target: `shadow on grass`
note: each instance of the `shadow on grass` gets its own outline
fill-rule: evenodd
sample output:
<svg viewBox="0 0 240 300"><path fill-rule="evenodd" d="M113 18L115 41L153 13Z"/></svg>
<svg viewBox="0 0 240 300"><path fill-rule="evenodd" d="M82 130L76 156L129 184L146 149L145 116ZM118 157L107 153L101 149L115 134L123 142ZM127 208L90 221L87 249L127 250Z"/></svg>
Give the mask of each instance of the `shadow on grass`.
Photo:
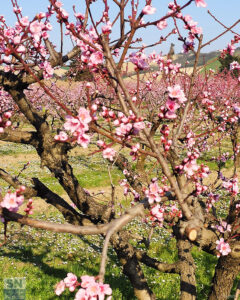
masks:
<svg viewBox="0 0 240 300"><path fill-rule="evenodd" d="M42 250L39 254L33 253L33 249L29 248L20 249L16 246L16 251L6 252L2 248L1 254L3 257L14 258L14 260L18 260L20 262L33 264L35 268L37 268L46 275L50 276L53 281L55 277L57 282L61 280L67 276L67 272L72 272L76 274L80 279L80 276L88 274L94 276L98 275L98 270L99 262L94 261L88 262L88 265L80 265L76 262L72 261L67 262L71 264L69 269L61 267L50 266L43 261L47 258L48 253L51 251L51 247L47 247L43 252ZM105 278L105 282L109 284L113 290L116 295L114 299L132 300L135 299L132 288L128 280L121 272L120 268L116 266L115 270L111 267L107 269L107 272ZM68 299L73 299L73 293L68 292L66 291L61 297L51 296L43 300ZM40 287L44 289L44 286L38 287L39 286L30 286L28 292L30 296L37 295ZM115 255L110 254L109 257L110 258L109 265L112 262L117 263L117 259ZM42 277L42 284L47 280ZM58 254L53 257L58 259ZM115 272L114 277L111 271L115 271ZM97 250L101 249L96 246L95 249ZM118 269L117 272L120 273L116 275L116 268ZM23 274L19 273L20 277ZM11 248L14 250L14 247ZM32 279L34 280L34 276Z"/></svg>

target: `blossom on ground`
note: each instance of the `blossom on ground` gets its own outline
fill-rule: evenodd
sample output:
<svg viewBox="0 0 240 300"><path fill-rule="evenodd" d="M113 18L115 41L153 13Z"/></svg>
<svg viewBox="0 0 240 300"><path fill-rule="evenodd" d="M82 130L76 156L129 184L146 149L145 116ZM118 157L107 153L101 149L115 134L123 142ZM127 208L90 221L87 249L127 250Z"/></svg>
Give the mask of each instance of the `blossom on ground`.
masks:
<svg viewBox="0 0 240 300"><path fill-rule="evenodd" d="M220 252L220 254L224 256L228 255L231 251L231 249L228 243L225 242L223 238L220 238L222 239L216 241L217 247L216 245L216 249Z"/></svg>

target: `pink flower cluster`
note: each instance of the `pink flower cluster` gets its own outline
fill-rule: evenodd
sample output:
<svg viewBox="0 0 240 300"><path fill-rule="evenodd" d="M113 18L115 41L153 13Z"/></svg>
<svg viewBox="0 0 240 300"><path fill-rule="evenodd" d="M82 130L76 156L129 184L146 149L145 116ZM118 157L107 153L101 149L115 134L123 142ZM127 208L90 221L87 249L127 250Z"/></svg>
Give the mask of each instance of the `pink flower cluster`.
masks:
<svg viewBox="0 0 240 300"><path fill-rule="evenodd" d="M164 107L163 105L160 109L161 111L162 112L158 114L159 118L164 118L164 117L168 119L173 119L177 118L176 111L179 107L180 109L180 104L182 104L187 100L183 91L180 86L181 85L176 85L172 87L168 87L168 90L169 96L166 102L166 106Z"/></svg>
<svg viewBox="0 0 240 300"><path fill-rule="evenodd" d="M48 61L45 61L39 64L40 69L43 69L43 75L45 79L48 79L52 77L54 72L54 70L51 65Z"/></svg>
<svg viewBox="0 0 240 300"><path fill-rule="evenodd" d="M232 229L230 224L229 224L225 221L220 220L220 225L216 225L215 227L220 233L231 232L231 228Z"/></svg>
<svg viewBox="0 0 240 300"><path fill-rule="evenodd" d="M198 153L194 153L188 152L188 157L184 159L181 165L175 167L176 171L181 172L181 171L185 171L186 175L189 177L193 176L199 169L199 165L197 164L197 160L196 160L199 156L199 154Z"/></svg>
<svg viewBox="0 0 240 300"><path fill-rule="evenodd" d="M102 28L102 33L106 34L110 34L111 32L112 27L112 23L109 21L108 21L102 26L101 30Z"/></svg>
<svg viewBox="0 0 240 300"><path fill-rule="evenodd" d="M182 211L178 208L176 204L174 204L170 206L168 210L170 211L168 213L171 218L172 219L176 218L174 217L181 218L182 218Z"/></svg>
<svg viewBox="0 0 240 300"><path fill-rule="evenodd" d="M69 116L69 114L66 118L66 122L64 123L64 127L65 129L70 131L74 138L77 142L79 144L85 149L88 145L90 141L90 136L85 133L89 130L89 128L88 124L90 123L92 119L88 110L83 107L80 107L78 113L77 117ZM64 142L68 139L67 134L63 131L62 131L57 135L55 136L55 140Z"/></svg>
<svg viewBox="0 0 240 300"><path fill-rule="evenodd" d="M160 206L159 204L158 204L153 207L152 207L150 211L151 217L150 219L155 222L158 222L160 226L162 226L164 221L164 214L165 208Z"/></svg>
<svg viewBox="0 0 240 300"><path fill-rule="evenodd" d="M237 61L233 61L230 65L230 69L231 71L234 70L240 70L240 65Z"/></svg>
<svg viewBox="0 0 240 300"><path fill-rule="evenodd" d="M219 201L219 195L217 194L210 193L208 196L206 204L206 209L208 213L209 211L216 202Z"/></svg>
<svg viewBox="0 0 240 300"><path fill-rule="evenodd" d="M116 135L120 137L123 137L129 140L131 139L131 135L136 135L140 132L139 131L145 128L145 125L143 121L143 118L140 117L138 118L134 115L132 111L129 111L129 116L125 116L122 112L119 112L117 116L114 112L115 111L110 110L103 106L101 115L108 121L112 120L114 125L117 126L116 131Z"/></svg>
<svg viewBox="0 0 240 300"><path fill-rule="evenodd" d="M11 126L12 123L11 122L9 119L11 118L12 114L11 112L6 112L1 116L0 117L0 133L3 133L4 132L4 128L6 128L10 126Z"/></svg>
<svg viewBox="0 0 240 300"><path fill-rule="evenodd" d="M18 20L13 28L6 25L5 20L1 15L0 18L0 24L3 29L4 27L4 35L6 39L0 38L0 61L6 64L4 68L5 72L14 71L16 66L12 63L12 55L16 53L22 56L27 53L29 61L32 58L37 62L39 58L39 63L43 62L47 55L48 51L42 41L49 37L48 31L52 30L52 25L48 21L49 16L51 15L51 10L46 13L39 13L33 21L29 21L28 16L22 17L21 10L14 6L14 11L17 16ZM41 22L43 18L46 18L45 22Z"/></svg>
<svg viewBox="0 0 240 300"><path fill-rule="evenodd" d="M136 70L144 70L149 69L149 67L148 60L146 54L145 54L141 51L137 52L134 52L129 55L129 60L136 66Z"/></svg>
<svg viewBox="0 0 240 300"><path fill-rule="evenodd" d="M143 8L142 13L146 15L151 15L155 13L156 12L156 8L155 8L150 5L147 5Z"/></svg>
<svg viewBox="0 0 240 300"><path fill-rule="evenodd" d="M105 141L99 140L98 139L97 144L103 151L102 150L103 156L103 158L108 159L111 161L113 161L113 160L116 155L116 151L110 147L105 144L107 143L103 142Z"/></svg>
<svg viewBox="0 0 240 300"><path fill-rule="evenodd" d="M8 209L8 210L13 212L17 212L19 208L23 203L24 199L24 196L21 194L25 191L25 187L23 186L20 187L20 188L15 191L17 192L11 193L10 191L4 196L3 200L0 204L2 208L4 208Z"/></svg>
<svg viewBox="0 0 240 300"><path fill-rule="evenodd" d="M152 179L152 183L149 186L149 190L148 188L145 192L146 197L148 197L148 201L151 205L152 204L155 202L160 202L161 200L161 196L165 195L164 194L164 190L158 186L157 179L153 178L155 179Z"/></svg>
<svg viewBox="0 0 240 300"><path fill-rule="evenodd" d="M70 293L71 292L75 291L76 287L82 287L76 292L74 300L111 300L112 296L112 290L108 284L100 283L101 282L96 282L95 278L92 276L84 275L86 276L81 276L81 282L78 282L77 277L76 275L72 273L68 273L66 279L62 280L56 285L55 292L56 295L59 296L63 293L66 288L69 288Z"/></svg>
<svg viewBox="0 0 240 300"><path fill-rule="evenodd" d="M157 55L155 59L156 62L159 66L160 71L164 71L166 75L171 73L173 75L177 74L180 70L181 66L181 64L177 63L174 64L172 60L173 59L169 59L165 60L165 58L159 55Z"/></svg>
<svg viewBox="0 0 240 300"><path fill-rule="evenodd" d="M219 257L220 255L224 256L228 255L231 251L230 245L229 244L225 242L223 238L220 238L222 239L216 241L217 247L216 245L216 249L221 253L217 255Z"/></svg>
<svg viewBox="0 0 240 300"><path fill-rule="evenodd" d="M166 125L164 124L161 129L160 131L162 135L161 137L161 141L163 145L165 151L169 151L170 148L172 144L172 140L169 140L168 137L170 131L168 125Z"/></svg>
<svg viewBox="0 0 240 300"><path fill-rule="evenodd" d="M239 43L240 39L240 37L236 35L234 37L228 45L227 48L223 49L221 52L221 57L223 58L228 54L232 56L234 54L235 50L236 49L235 44Z"/></svg>
<svg viewBox="0 0 240 300"><path fill-rule="evenodd" d="M229 191L229 193L233 195L234 196L236 196L239 192L238 179L239 178L235 177L229 180L224 180L222 184L223 187Z"/></svg>

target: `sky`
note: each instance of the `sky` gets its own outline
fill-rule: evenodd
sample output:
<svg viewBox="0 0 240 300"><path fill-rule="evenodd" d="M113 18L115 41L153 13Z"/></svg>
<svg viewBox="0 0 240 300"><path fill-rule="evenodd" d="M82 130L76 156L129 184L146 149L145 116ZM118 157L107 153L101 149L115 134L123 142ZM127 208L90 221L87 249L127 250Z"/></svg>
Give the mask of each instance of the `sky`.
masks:
<svg viewBox="0 0 240 300"><path fill-rule="evenodd" d="M207 4L206 8L197 7L193 1L190 6L183 10L183 15L188 14L192 16L194 21L198 21L198 26L202 27L204 36L203 41L206 42L210 40L224 31L224 28L219 24L208 14L208 10L223 23L227 26L231 26L236 21L240 18L240 0L205 0ZM34 17L38 12L45 12L49 2L48 0L18 0L18 4L23 8L22 12L24 16L29 16L30 19ZM150 44L159 39L161 35L166 35L173 28L171 22L167 22L169 23L167 28L161 31L154 27L140 30L136 37L142 37L144 44ZM153 0L151 5L157 9L154 15L148 15L144 16L144 22L156 20L165 15L168 10L167 6L170 1L168 0ZM0 0L0 14L5 16L7 23L12 26L16 23L16 18L12 11L11 0ZM74 21L72 8L75 3L76 6L76 11L79 12L84 13L85 9L85 0L62 0L64 9L69 12L72 21ZM232 38L232 34L228 33L210 45L204 48L203 52L207 52L224 49ZM175 52L178 53L182 51L182 45L175 37L170 39L165 43L152 49L147 50L148 53L154 51L166 54L168 51L172 41L175 45ZM58 48L60 44L59 24L54 21L53 24L54 28L51 34L51 39ZM97 0L92 7L93 16L98 19L101 15L103 5L102 0ZM110 7L110 17L116 16L117 11L117 7L112 0L108 0L108 4ZM71 49L72 45L70 39L64 39L64 48L66 52ZM118 24L116 24L117 29L113 29L111 36L114 40L118 38ZM186 32L183 28L183 24L179 22L179 27L182 35L186 37ZM139 0L141 9L145 6L146 0ZM185 4L188 0L177 0L178 4L181 5ZM234 30L240 34L240 25L237 25ZM125 17L128 18L128 12Z"/></svg>

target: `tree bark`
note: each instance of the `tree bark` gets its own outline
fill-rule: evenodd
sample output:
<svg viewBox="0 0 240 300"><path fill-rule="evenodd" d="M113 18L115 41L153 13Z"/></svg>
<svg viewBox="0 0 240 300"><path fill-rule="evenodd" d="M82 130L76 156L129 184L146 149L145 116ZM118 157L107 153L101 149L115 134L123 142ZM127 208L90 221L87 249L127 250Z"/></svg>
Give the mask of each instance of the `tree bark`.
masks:
<svg viewBox="0 0 240 300"><path fill-rule="evenodd" d="M128 241L129 237L128 233L122 231L113 236L111 241L113 245L119 259L123 267L123 272L129 279L133 288L134 288L134 293L138 300L155 300L156 298L154 294L149 287L145 278L142 270L133 247Z"/></svg>
<svg viewBox="0 0 240 300"><path fill-rule="evenodd" d="M180 266L180 285L181 295L180 299L183 300L195 300L196 298L196 283L195 270L196 268L191 252L192 245L191 244L188 240L184 240L180 239L177 243L179 259L181 261Z"/></svg>
<svg viewBox="0 0 240 300"><path fill-rule="evenodd" d="M234 281L239 273L240 271L240 258L233 257L233 256L228 255L226 256L221 256L218 261L217 265L215 269L215 273L212 284L212 289L209 296L208 300L227 300L231 293L231 291Z"/></svg>

